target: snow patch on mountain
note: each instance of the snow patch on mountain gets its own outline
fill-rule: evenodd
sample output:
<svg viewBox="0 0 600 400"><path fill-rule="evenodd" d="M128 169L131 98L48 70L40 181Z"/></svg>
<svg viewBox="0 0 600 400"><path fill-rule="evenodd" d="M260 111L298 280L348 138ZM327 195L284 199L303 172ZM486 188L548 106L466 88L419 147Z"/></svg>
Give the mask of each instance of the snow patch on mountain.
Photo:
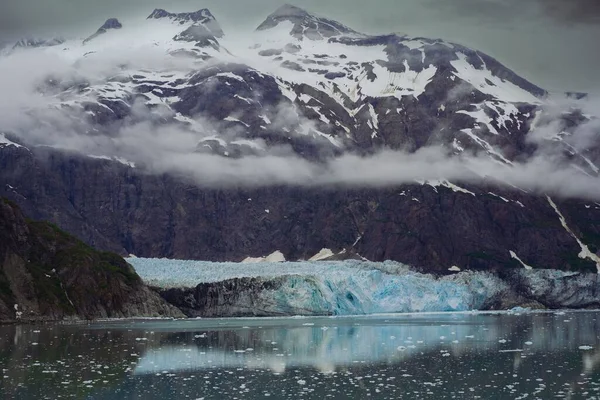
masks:
<svg viewBox="0 0 600 400"><path fill-rule="evenodd" d="M561 223L564 228L577 242L581 249L581 251L578 255L579 258L584 259L588 259L596 263L598 274L600 274L600 257L592 252L587 245L584 244L572 230L568 225L566 220L564 216L559 209L555 202L548 196L547 197L548 201L557 214Z"/></svg>
<svg viewBox="0 0 600 400"><path fill-rule="evenodd" d="M528 270L532 270L533 268L522 261L515 252L511 250L509 253L511 257L512 258L518 261L524 268Z"/></svg>
<svg viewBox="0 0 600 400"><path fill-rule="evenodd" d="M508 81L502 79L494 75L486 68L478 69L473 67L467 60L467 56L461 52L457 52L458 60L450 61L456 71L454 75L466 82L470 83L474 87L480 91L508 102L519 102L535 104L540 104L541 100L530 92Z"/></svg>
<svg viewBox="0 0 600 400"><path fill-rule="evenodd" d="M376 62L373 65L372 73L377 77L371 81L366 74L361 76L360 91L364 96L377 97L394 96L400 99L404 96L413 96L417 98L424 92L426 87L435 75L437 71L437 67L430 65L419 72L410 69L407 61L404 60L405 72L393 72Z"/></svg>
<svg viewBox="0 0 600 400"><path fill-rule="evenodd" d="M240 263L245 264L251 264L274 263L281 263L286 261L285 256L280 251L276 251L265 257L247 257ZM265 212L269 213L269 210L265 210ZM234 265L240 265L235 263L234 263Z"/></svg>
<svg viewBox="0 0 600 400"><path fill-rule="evenodd" d="M12 141L7 138L5 133L0 133L0 148L9 147L7 146L12 146L20 148L24 146L22 146Z"/></svg>
<svg viewBox="0 0 600 400"><path fill-rule="evenodd" d="M422 185L428 185L434 188L441 187L445 187L455 192L459 192L469 194L476 197L476 194L470 191L450 182L446 180L427 180L425 181L416 181ZM437 193L437 188L436 191Z"/></svg>
<svg viewBox="0 0 600 400"><path fill-rule="evenodd" d="M324 248L323 249L309 259L309 261L318 261L326 259L333 256L335 254L330 249Z"/></svg>
<svg viewBox="0 0 600 400"><path fill-rule="evenodd" d="M104 160L113 161L127 166L131 168L135 168L135 163L131 161L125 159L121 157L112 156L112 157L100 155L88 155L89 158Z"/></svg>

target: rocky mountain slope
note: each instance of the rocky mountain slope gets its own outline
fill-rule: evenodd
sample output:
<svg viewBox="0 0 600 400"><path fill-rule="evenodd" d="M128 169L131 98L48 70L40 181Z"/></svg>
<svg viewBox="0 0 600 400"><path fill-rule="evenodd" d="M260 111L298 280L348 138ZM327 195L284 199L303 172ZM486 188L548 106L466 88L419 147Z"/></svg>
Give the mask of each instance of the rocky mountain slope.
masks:
<svg viewBox="0 0 600 400"><path fill-rule="evenodd" d="M339 23L286 5L268 17L253 34L237 35L225 33L209 10L176 14L158 8L142 21L109 20L92 37L13 49L3 56L6 61L27 55L60 57L76 69L76 76L48 76L36 85L36 94L44 99L43 107L29 107L24 113L36 121L0 133L0 194L17 202L28 215L50 220L96 247L138 256L237 261L281 251L287 259L307 259L323 248L360 255L372 261L395 260L427 271L458 269L543 268L596 271L600 244L600 205L593 196L578 201L584 189L564 200L561 191L576 179L525 179L517 171L528 159L545 160L550 153L554 163L596 184L600 165L600 143L589 139L583 147L577 139L580 127L593 126L594 117L574 107L558 112L548 105L552 96L484 53L445 41L395 35L368 36ZM398 178L408 168L396 160L434 150L448 160L472 159L496 169L472 167L461 177L443 168L419 175L428 165L427 157L410 177ZM111 67L106 74L85 75L89 65ZM141 56L116 57L120 52Z"/></svg>
<svg viewBox="0 0 600 400"><path fill-rule="evenodd" d="M179 311L166 303L155 293L147 288L131 266L116 254L96 251L52 224L25 219L17 205L5 199L0 199L0 320L48 320L157 316L181 316Z"/></svg>

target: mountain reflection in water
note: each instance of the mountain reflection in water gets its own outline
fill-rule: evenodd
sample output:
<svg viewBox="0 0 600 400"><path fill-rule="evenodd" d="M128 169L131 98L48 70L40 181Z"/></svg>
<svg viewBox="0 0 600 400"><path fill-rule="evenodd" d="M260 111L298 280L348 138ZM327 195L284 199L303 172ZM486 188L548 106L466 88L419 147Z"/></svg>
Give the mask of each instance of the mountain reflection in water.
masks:
<svg viewBox="0 0 600 400"><path fill-rule="evenodd" d="M600 312L559 312L528 314L433 314L330 318L231 319L169 321L124 321L86 325L9 326L0 328L0 358L4 375L0 392L4 398L34 399L63 397L101 399L143 398L245 398L365 398L419 398L426 395L441 398L499 398L549 397L584 398L600 395Z"/></svg>

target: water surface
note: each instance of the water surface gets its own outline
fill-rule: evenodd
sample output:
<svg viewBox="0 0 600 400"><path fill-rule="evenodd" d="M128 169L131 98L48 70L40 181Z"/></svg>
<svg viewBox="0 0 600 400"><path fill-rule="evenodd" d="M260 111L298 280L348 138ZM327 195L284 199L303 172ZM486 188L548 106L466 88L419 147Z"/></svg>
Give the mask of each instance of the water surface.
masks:
<svg viewBox="0 0 600 400"><path fill-rule="evenodd" d="M68 398L95 399L349 399L446 399L547 399L551 398L600 399L600 312L556 312L533 314L478 314L464 313L305 318L123 321L76 325L0 326L0 397L8 399L45 399Z"/></svg>

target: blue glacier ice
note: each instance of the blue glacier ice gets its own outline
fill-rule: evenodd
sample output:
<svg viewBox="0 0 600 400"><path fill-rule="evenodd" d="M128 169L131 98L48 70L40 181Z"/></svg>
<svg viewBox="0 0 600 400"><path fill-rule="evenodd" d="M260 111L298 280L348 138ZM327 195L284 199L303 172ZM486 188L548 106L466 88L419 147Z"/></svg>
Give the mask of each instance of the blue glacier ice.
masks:
<svg viewBox="0 0 600 400"><path fill-rule="evenodd" d="M254 307L259 308L275 315L350 315L379 313L461 311L482 309L485 303L506 289L506 283L492 274L481 272L463 272L450 276L440 277L414 272L404 265L394 262L375 263L361 261L261 263L252 264L132 258L128 260L147 284L161 288L193 288L202 283L213 283L242 278L258 278L257 282L277 282L271 289L262 286L252 294L252 299L241 297L239 306L248 306L241 303L251 301Z"/></svg>

